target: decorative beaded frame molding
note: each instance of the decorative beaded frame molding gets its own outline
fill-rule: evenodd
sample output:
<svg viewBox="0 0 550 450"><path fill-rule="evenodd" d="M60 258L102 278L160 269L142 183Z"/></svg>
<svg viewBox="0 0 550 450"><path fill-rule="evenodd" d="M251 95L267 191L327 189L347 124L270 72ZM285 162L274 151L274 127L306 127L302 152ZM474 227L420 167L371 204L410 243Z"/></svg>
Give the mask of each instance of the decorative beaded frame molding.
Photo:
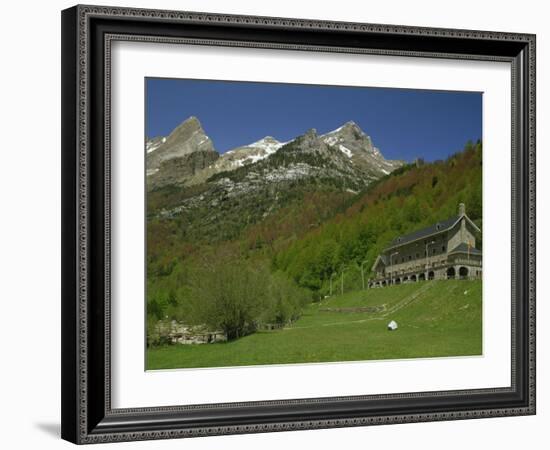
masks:
<svg viewBox="0 0 550 450"><path fill-rule="evenodd" d="M476 418L535 414L535 35L279 18L211 14L78 5L62 12L63 197L62 332L62 437L78 444L184 437ZM477 60L510 62L512 69L512 297L511 387L503 388L237 403L127 409L111 409L110 320L110 87L111 43L118 40L164 43L294 50ZM350 36L362 42L345 41Z"/></svg>

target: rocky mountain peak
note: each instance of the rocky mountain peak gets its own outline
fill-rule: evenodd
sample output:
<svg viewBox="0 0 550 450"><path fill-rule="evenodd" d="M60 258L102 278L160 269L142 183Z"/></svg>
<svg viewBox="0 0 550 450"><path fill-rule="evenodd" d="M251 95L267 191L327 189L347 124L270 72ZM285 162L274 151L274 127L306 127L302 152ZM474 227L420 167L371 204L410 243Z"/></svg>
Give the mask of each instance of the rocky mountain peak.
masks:
<svg viewBox="0 0 550 450"><path fill-rule="evenodd" d="M170 134L167 138L166 143L167 144L173 143L179 141L184 141L190 138L194 133L199 133L204 135L204 131L199 121L195 116L191 116L175 128Z"/></svg>
<svg viewBox="0 0 550 450"><path fill-rule="evenodd" d="M166 137L158 137L153 141L146 142L147 156L146 163L148 175L153 176L158 183L162 184L163 179L170 180L179 178L175 172L176 166L186 167L181 160L192 161L188 158L192 157L193 168L189 171L194 174L197 171L205 168L209 164L217 159L219 155L215 150L211 140L205 133L197 117L191 116L179 125ZM162 166L166 169L158 173ZM184 170L179 172L190 172Z"/></svg>
<svg viewBox="0 0 550 450"><path fill-rule="evenodd" d="M327 178L346 178L346 185L363 186L401 166L403 162L386 160L369 138L354 121L349 121L331 132L319 135L316 129L312 128L289 142L281 142L269 135L257 141L231 149L220 156L214 149L212 142L205 133L197 117L190 117L179 125L166 137L159 136L146 142L148 185L152 188L172 184L193 185L203 183L219 173L229 174L239 169L238 177L249 179L247 174L250 170L250 177L263 173L265 182L287 180L321 175ZM279 158L269 158L279 151L285 151L284 157Z"/></svg>
<svg viewBox="0 0 550 450"><path fill-rule="evenodd" d="M205 133L198 119L192 116L180 124L170 133L168 137L164 137L156 138L158 143L159 138L161 144L156 147L155 152L151 155L152 160L159 159L165 160L175 157L179 157L183 155L197 151L215 151L212 143L210 139Z"/></svg>
<svg viewBox="0 0 550 450"><path fill-rule="evenodd" d="M358 130L362 132L362 131L358 125L352 120L351 120L349 121L348 121L341 126L340 129L344 130L345 129Z"/></svg>
<svg viewBox="0 0 550 450"><path fill-rule="evenodd" d="M295 140L296 148L301 151L308 152L312 152L321 150L327 146L320 140L316 130L317 129L313 128L306 131L303 135L296 138Z"/></svg>
<svg viewBox="0 0 550 450"><path fill-rule="evenodd" d="M367 137L368 138L361 128L354 122L352 121L348 121L341 127L340 132L342 134L347 134L351 136L356 139L359 139Z"/></svg>
<svg viewBox="0 0 550 450"><path fill-rule="evenodd" d="M352 150L373 153L373 144L371 138L363 132L363 131L354 121L349 121L338 128L321 136L322 140L327 144L333 146L337 146L342 145L348 148L354 147Z"/></svg>
<svg viewBox="0 0 550 450"><path fill-rule="evenodd" d="M304 133L304 137L307 138L316 138L317 136L317 131L315 128L311 128Z"/></svg>

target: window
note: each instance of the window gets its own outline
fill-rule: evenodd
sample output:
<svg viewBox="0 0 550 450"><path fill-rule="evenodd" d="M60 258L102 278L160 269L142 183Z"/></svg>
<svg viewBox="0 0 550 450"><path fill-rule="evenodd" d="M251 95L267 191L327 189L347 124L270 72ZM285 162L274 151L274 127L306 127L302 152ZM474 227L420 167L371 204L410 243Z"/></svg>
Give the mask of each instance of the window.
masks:
<svg viewBox="0 0 550 450"><path fill-rule="evenodd" d="M408 258L410 262L412 259L412 255L409 255L409 258Z"/></svg>
<svg viewBox="0 0 550 450"><path fill-rule="evenodd" d="M420 258L419 257L419 253L416 253L416 259Z"/></svg>
<svg viewBox="0 0 550 450"><path fill-rule="evenodd" d="M436 254L436 250L434 247L432 250L432 255L435 255Z"/></svg>
<svg viewBox="0 0 550 450"><path fill-rule="evenodd" d="M405 258L403 256L401 259L402 264L403 263L405 262Z"/></svg>
<svg viewBox="0 0 550 450"><path fill-rule="evenodd" d="M442 248L442 252L445 252L445 247L443 244Z"/></svg>

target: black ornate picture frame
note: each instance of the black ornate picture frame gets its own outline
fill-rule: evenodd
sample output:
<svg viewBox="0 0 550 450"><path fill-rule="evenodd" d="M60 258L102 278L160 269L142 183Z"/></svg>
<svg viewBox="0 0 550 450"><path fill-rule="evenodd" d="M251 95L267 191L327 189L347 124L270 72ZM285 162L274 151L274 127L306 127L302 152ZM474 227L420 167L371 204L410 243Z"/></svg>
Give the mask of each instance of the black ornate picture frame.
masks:
<svg viewBox="0 0 550 450"><path fill-rule="evenodd" d="M535 414L535 36L529 34L426 28L370 24L90 6L76 6L62 12L62 437L76 444L263 432ZM279 400L127 409L113 409L111 405L111 374L110 213L110 151L110 49L113 41L134 41L252 48L401 56L509 62L512 69L512 134L512 295L511 386L484 389Z"/></svg>

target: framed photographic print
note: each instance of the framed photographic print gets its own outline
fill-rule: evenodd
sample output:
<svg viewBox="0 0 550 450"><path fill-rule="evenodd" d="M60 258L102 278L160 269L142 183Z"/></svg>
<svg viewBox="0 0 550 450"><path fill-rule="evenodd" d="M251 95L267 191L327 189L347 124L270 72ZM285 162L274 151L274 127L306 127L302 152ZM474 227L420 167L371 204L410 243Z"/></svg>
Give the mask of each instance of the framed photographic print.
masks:
<svg viewBox="0 0 550 450"><path fill-rule="evenodd" d="M89 6L76 6L62 12L62 184L63 188L62 373L62 437L76 443L88 443L535 414L535 35Z"/></svg>

